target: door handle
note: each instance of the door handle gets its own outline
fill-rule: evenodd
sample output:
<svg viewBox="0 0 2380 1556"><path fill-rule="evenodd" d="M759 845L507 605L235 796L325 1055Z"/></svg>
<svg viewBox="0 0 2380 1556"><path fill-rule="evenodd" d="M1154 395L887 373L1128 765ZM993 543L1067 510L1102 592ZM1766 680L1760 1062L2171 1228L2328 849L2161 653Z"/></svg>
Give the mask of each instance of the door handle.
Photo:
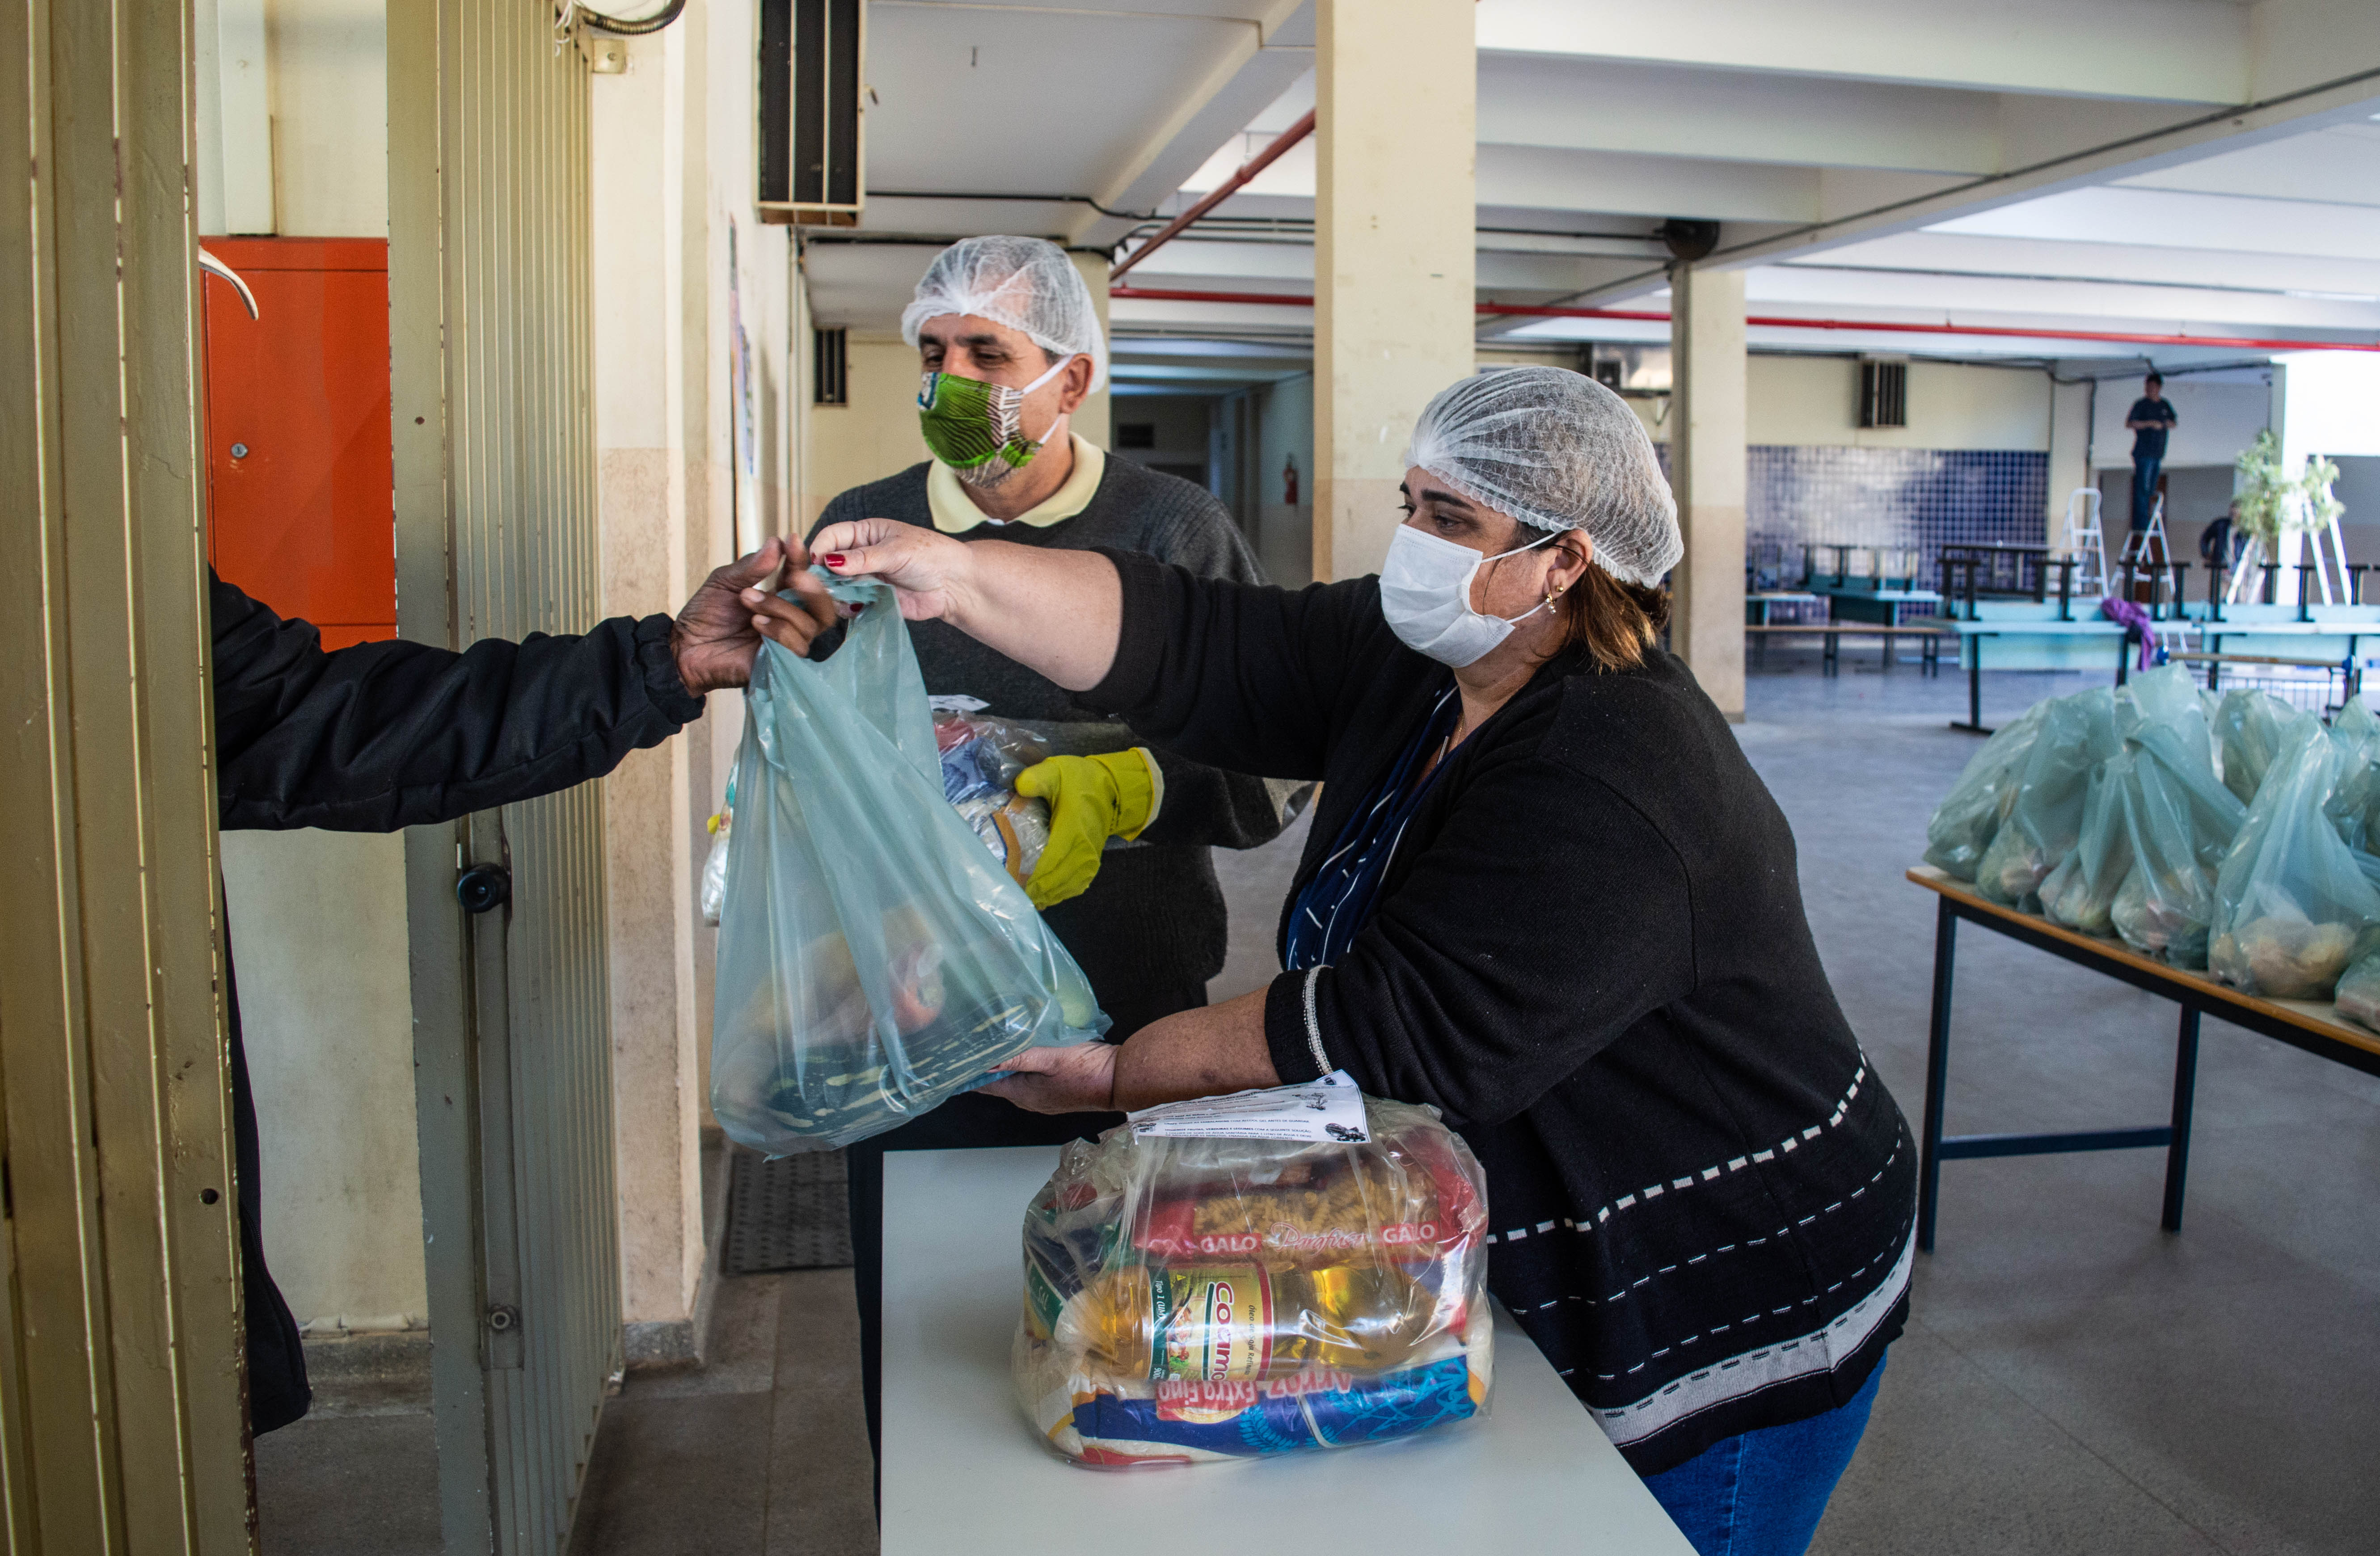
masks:
<svg viewBox="0 0 2380 1556"><path fill-rule="evenodd" d="M466 912L482 914L508 904L511 898L512 883L509 870L502 865L481 864L466 869L457 879L456 897Z"/></svg>

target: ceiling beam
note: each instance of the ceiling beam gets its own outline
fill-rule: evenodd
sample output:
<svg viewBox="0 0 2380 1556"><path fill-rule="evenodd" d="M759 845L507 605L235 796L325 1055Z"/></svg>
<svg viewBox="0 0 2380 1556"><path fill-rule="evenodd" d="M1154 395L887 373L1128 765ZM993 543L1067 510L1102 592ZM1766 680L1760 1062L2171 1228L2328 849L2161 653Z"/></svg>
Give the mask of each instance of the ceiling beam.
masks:
<svg viewBox="0 0 2380 1556"><path fill-rule="evenodd" d="M1312 0L1276 0L1269 13L1250 27L1240 43L1205 74L1110 177L1100 202L1112 210L1155 210L1224 142L1261 113L1313 67ZM1086 210L1067 229L1070 241L1082 242L1105 225L1099 236L1111 241L1126 228L1097 212Z"/></svg>
<svg viewBox="0 0 2380 1556"><path fill-rule="evenodd" d="M1481 142L1584 151L1657 153L1738 161L1971 175L1999 173L2052 149L2082 147L2166 127L2189 112L2168 103L2068 100L1862 80L1818 81L1786 75L1541 55L1485 55L1480 60L1478 137Z"/></svg>
<svg viewBox="0 0 2380 1556"><path fill-rule="evenodd" d="M1886 199L1853 209L1830 200L1825 218L1793 230L1745 243L1726 243L1706 262L1730 268L1817 252L1854 240L1922 228L2022 201L2176 167L2216 153L2367 118L2380 112L2380 48L2374 55L2351 61L2352 73L2331 82L2192 120L2170 129L2133 137L1985 177L1953 182L1937 189Z"/></svg>
<svg viewBox="0 0 2380 1556"><path fill-rule="evenodd" d="M1713 66L1747 71L2020 91L2215 104L2250 100L2256 34L2248 8L2228 0L1993 0L1988 4L1903 4L1882 9L1868 0L1667 0L1657 6L1579 5L1573 0L1483 0L1478 8L1477 49L1659 64Z"/></svg>

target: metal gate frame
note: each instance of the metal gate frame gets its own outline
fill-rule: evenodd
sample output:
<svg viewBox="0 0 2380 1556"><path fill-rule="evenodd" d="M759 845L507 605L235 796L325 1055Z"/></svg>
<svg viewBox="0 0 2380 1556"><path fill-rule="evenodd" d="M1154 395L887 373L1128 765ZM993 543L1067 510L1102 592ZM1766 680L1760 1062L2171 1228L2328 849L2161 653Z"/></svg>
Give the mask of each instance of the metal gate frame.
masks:
<svg viewBox="0 0 2380 1556"><path fill-rule="evenodd" d="M224 1019L196 321L199 281L189 150L193 142L189 0L25 0L0 12L0 161L12 183L0 214L0 849L11 874L0 902L0 1541L12 1552L245 1552L252 1542L227 1037Z"/></svg>
<svg viewBox="0 0 2380 1556"><path fill-rule="evenodd" d="M406 834L421 1184L443 1539L449 1553L553 1556L565 1547L601 1404L622 1365L601 785L588 786ZM388 6L391 341L400 636L458 650L481 638L585 630L601 605L592 422L586 62L576 48L558 46L544 0L392 0ZM461 872L478 865L509 870L510 901L468 918L456 898Z"/></svg>

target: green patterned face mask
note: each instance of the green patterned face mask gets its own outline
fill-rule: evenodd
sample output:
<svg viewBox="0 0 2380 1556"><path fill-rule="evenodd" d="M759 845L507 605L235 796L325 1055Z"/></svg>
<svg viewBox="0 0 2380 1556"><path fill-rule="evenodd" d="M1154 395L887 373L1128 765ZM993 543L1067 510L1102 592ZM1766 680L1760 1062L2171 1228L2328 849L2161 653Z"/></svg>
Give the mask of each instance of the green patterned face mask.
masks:
<svg viewBox="0 0 2380 1556"><path fill-rule="evenodd" d="M1058 421L1038 440L1026 440L1020 425L1024 398L1051 380L1073 359L1070 356L1023 389L939 372L925 373L917 399L922 436L931 453L964 480L981 487L994 485L1032 460L1058 429Z"/></svg>

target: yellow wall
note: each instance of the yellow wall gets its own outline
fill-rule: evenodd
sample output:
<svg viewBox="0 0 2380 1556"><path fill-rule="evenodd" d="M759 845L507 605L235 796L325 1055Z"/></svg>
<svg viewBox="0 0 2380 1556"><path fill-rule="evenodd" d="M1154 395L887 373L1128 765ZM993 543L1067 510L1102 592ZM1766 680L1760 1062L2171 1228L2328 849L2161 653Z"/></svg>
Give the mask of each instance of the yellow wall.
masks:
<svg viewBox="0 0 2380 1556"><path fill-rule="evenodd" d="M919 371L917 352L895 335L864 335L855 330L848 341L846 406L807 406L808 458L804 461L802 533L807 534L828 502L843 491L894 474L929 457L916 420Z"/></svg>
<svg viewBox="0 0 2380 1556"><path fill-rule="evenodd" d="M2046 451L2049 445L2050 383L2038 369L1980 367L1919 362L1910 364L1908 396L1909 427L1863 430L1857 426L1859 363L1852 359L1754 355L1749 361L1747 441L1750 444Z"/></svg>

